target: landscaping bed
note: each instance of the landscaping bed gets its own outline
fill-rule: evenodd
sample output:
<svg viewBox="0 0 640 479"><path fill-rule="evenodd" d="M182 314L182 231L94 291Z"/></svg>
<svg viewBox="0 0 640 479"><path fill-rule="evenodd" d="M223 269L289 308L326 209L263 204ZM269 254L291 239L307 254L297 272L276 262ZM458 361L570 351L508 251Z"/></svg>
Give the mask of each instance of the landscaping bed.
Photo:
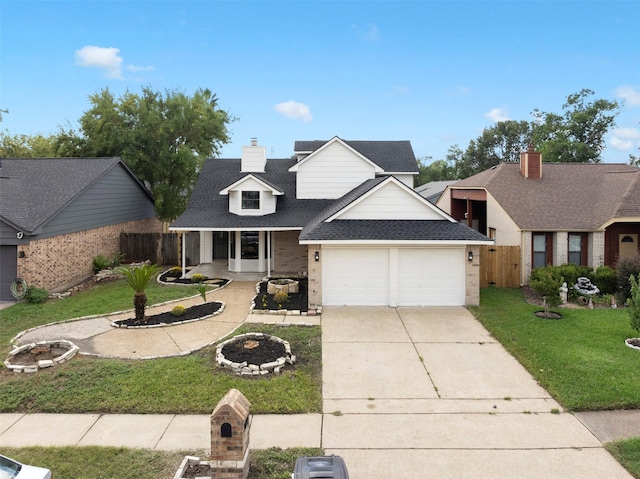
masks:
<svg viewBox="0 0 640 479"><path fill-rule="evenodd" d="M189 307L184 309L184 313L180 315L175 315L170 311L165 312L153 315L147 315L144 322L137 321L135 318L129 318L112 322L112 325L116 327L131 328L167 326L181 324L188 322L200 320L221 313L224 307L223 303L219 302L209 302Z"/></svg>
<svg viewBox="0 0 640 479"><path fill-rule="evenodd" d="M257 293L253 300L253 309L255 312L268 311L299 311L302 313L309 313L308 300L308 280L305 276L301 278L294 278L298 283L298 293L288 293L286 302L279 303L274 299L276 295L268 293L268 286L269 280L260 281L255 289Z"/></svg>

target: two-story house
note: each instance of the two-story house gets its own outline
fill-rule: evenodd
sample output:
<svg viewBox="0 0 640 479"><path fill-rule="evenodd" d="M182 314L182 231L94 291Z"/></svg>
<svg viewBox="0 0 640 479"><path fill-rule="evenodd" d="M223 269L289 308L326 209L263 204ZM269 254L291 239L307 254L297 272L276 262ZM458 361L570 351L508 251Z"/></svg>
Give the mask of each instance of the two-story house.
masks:
<svg viewBox="0 0 640 479"><path fill-rule="evenodd" d="M451 305L478 304L479 298L477 265L479 245L492 243L487 237L460 223L430 203L413 190L413 180L419 169L409 141L348 141L335 137L328 141L296 141L292 159L266 159L266 149L253 140L250 146L243 146L241 159L206 159L185 212L171 225L170 230L181 232L200 231L200 263L226 261L230 272L264 272L265 276L303 273L309 277L309 303L315 305Z"/></svg>

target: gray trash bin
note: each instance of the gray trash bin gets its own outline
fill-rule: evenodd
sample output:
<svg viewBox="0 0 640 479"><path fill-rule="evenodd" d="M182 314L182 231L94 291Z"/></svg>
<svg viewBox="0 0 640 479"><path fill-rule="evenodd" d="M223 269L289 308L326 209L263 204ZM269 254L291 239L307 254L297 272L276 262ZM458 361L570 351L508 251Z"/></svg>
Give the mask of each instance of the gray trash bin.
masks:
<svg viewBox="0 0 640 479"><path fill-rule="evenodd" d="M349 479L348 472L344 461L341 456L332 455L328 456L309 457L305 456L297 458L292 476L292 479L321 479L325 478L340 479Z"/></svg>

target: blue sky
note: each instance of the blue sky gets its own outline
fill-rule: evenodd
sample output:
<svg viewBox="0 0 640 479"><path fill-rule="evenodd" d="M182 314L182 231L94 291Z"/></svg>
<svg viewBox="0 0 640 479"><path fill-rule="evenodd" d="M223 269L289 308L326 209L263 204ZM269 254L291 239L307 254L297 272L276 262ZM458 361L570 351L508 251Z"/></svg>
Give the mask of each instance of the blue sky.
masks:
<svg viewBox="0 0 640 479"><path fill-rule="evenodd" d="M532 109L560 113L567 96L584 88L595 90L595 98L624 101L615 129L607 135L604 162L628 162L629 153L640 155L640 2L634 1L329 1L128 1L0 0L0 108L9 110L0 127L12 134L54 133L60 125L75 125L89 105L88 96L107 87L116 95L148 86L160 91L180 89L189 95L202 86L216 93L221 107L238 119L229 126L233 141L222 149L221 157L237 157L253 136L268 149L268 157L290 157L295 140L329 139L335 135L348 140L411 140L416 156L443 160L450 146L457 144L463 149L485 129L500 119L531 120Z"/></svg>

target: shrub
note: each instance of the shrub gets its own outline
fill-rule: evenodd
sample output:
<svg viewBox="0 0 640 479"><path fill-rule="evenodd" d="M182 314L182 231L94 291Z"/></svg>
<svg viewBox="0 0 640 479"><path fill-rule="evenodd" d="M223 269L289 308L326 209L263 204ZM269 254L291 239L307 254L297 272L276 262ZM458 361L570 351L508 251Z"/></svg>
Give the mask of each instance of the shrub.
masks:
<svg viewBox="0 0 640 479"><path fill-rule="evenodd" d="M288 293L283 291L277 291L273 296L274 301L278 304L278 307L282 307L282 305L288 301Z"/></svg>
<svg viewBox="0 0 640 479"><path fill-rule="evenodd" d="M198 291L203 300L204 303L206 303L206 298L207 286L204 284L199 284L198 289Z"/></svg>
<svg viewBox="0 0 640 479"><path fill-rule="evenodd" d="M39 304L44 303L48 299L49 295L48 291L44 289L36 287L29 287L25 298L29 303L34 304Z"/></svg>
<svg viewBox="0 0 640 479"><path fill-rule="evenodd" d="M200 283L206 280L207 279L206 276L205 276L201 274L193 274L191 277L191 281L194 282Z"/></svg>
<svg viewBox="0 0 640 479"><path fill-rule="evenodd" d="M629 279L631 284L628 312L630 319L630 323L632 328L636 331L640 332L640 283L636 279L632 274Z"/></svg>
<svg viewBox="0 0 640 479"><path fill-rule="evenodd" d="M182 267L180 266L173 266L169 271L174 274L179 273L181 274L182 272Z"/></svg>
<svg viewBox="0 0 640 479"><path fill-rule="evenodd" d="M633 275L636 279L640 277L640 253L638 256L623 258L618 261L616 265L616 274L618 291L622 299L622 303L631 297L631 288L630 277Z"/></svg>
<svg viewBox="0 0 640 479"><path fill-rule="evenodd" d="M601 294L606 295L611 295L617 293L618 289L617 286L616 271L612 267L606 266L601 266L591 273L591 277L592 283L596 285L599 289Z"/></svg>
<svg viewBox="0 0 640 479"><path fill-rule="evenodd" d="M184 306L180 305L177 305L172 308L171 313L172 316L177 317L184 315L186 310Z"/></svg>
<svg viewBox="0 0 640 479"><path fill-rule="evenodd" d="M540 297L544 299L547 305L551 307L556 307L561 303L561 299L559 295L559 290L562 284L562 278L559 279L553 274L557 272L553 270L554 267L546 267L544 268L537 268L534 270L537 274L531 276L530 281L530 285L533 290L537 292Z"/></svg>
<svg viewBox="0 0 640 479"><path fill-rule="evenodd" d="M112 265L112 261L104 255L99 255L93 258L93 267L94 275L101 271L110 268Z"/></svg>

